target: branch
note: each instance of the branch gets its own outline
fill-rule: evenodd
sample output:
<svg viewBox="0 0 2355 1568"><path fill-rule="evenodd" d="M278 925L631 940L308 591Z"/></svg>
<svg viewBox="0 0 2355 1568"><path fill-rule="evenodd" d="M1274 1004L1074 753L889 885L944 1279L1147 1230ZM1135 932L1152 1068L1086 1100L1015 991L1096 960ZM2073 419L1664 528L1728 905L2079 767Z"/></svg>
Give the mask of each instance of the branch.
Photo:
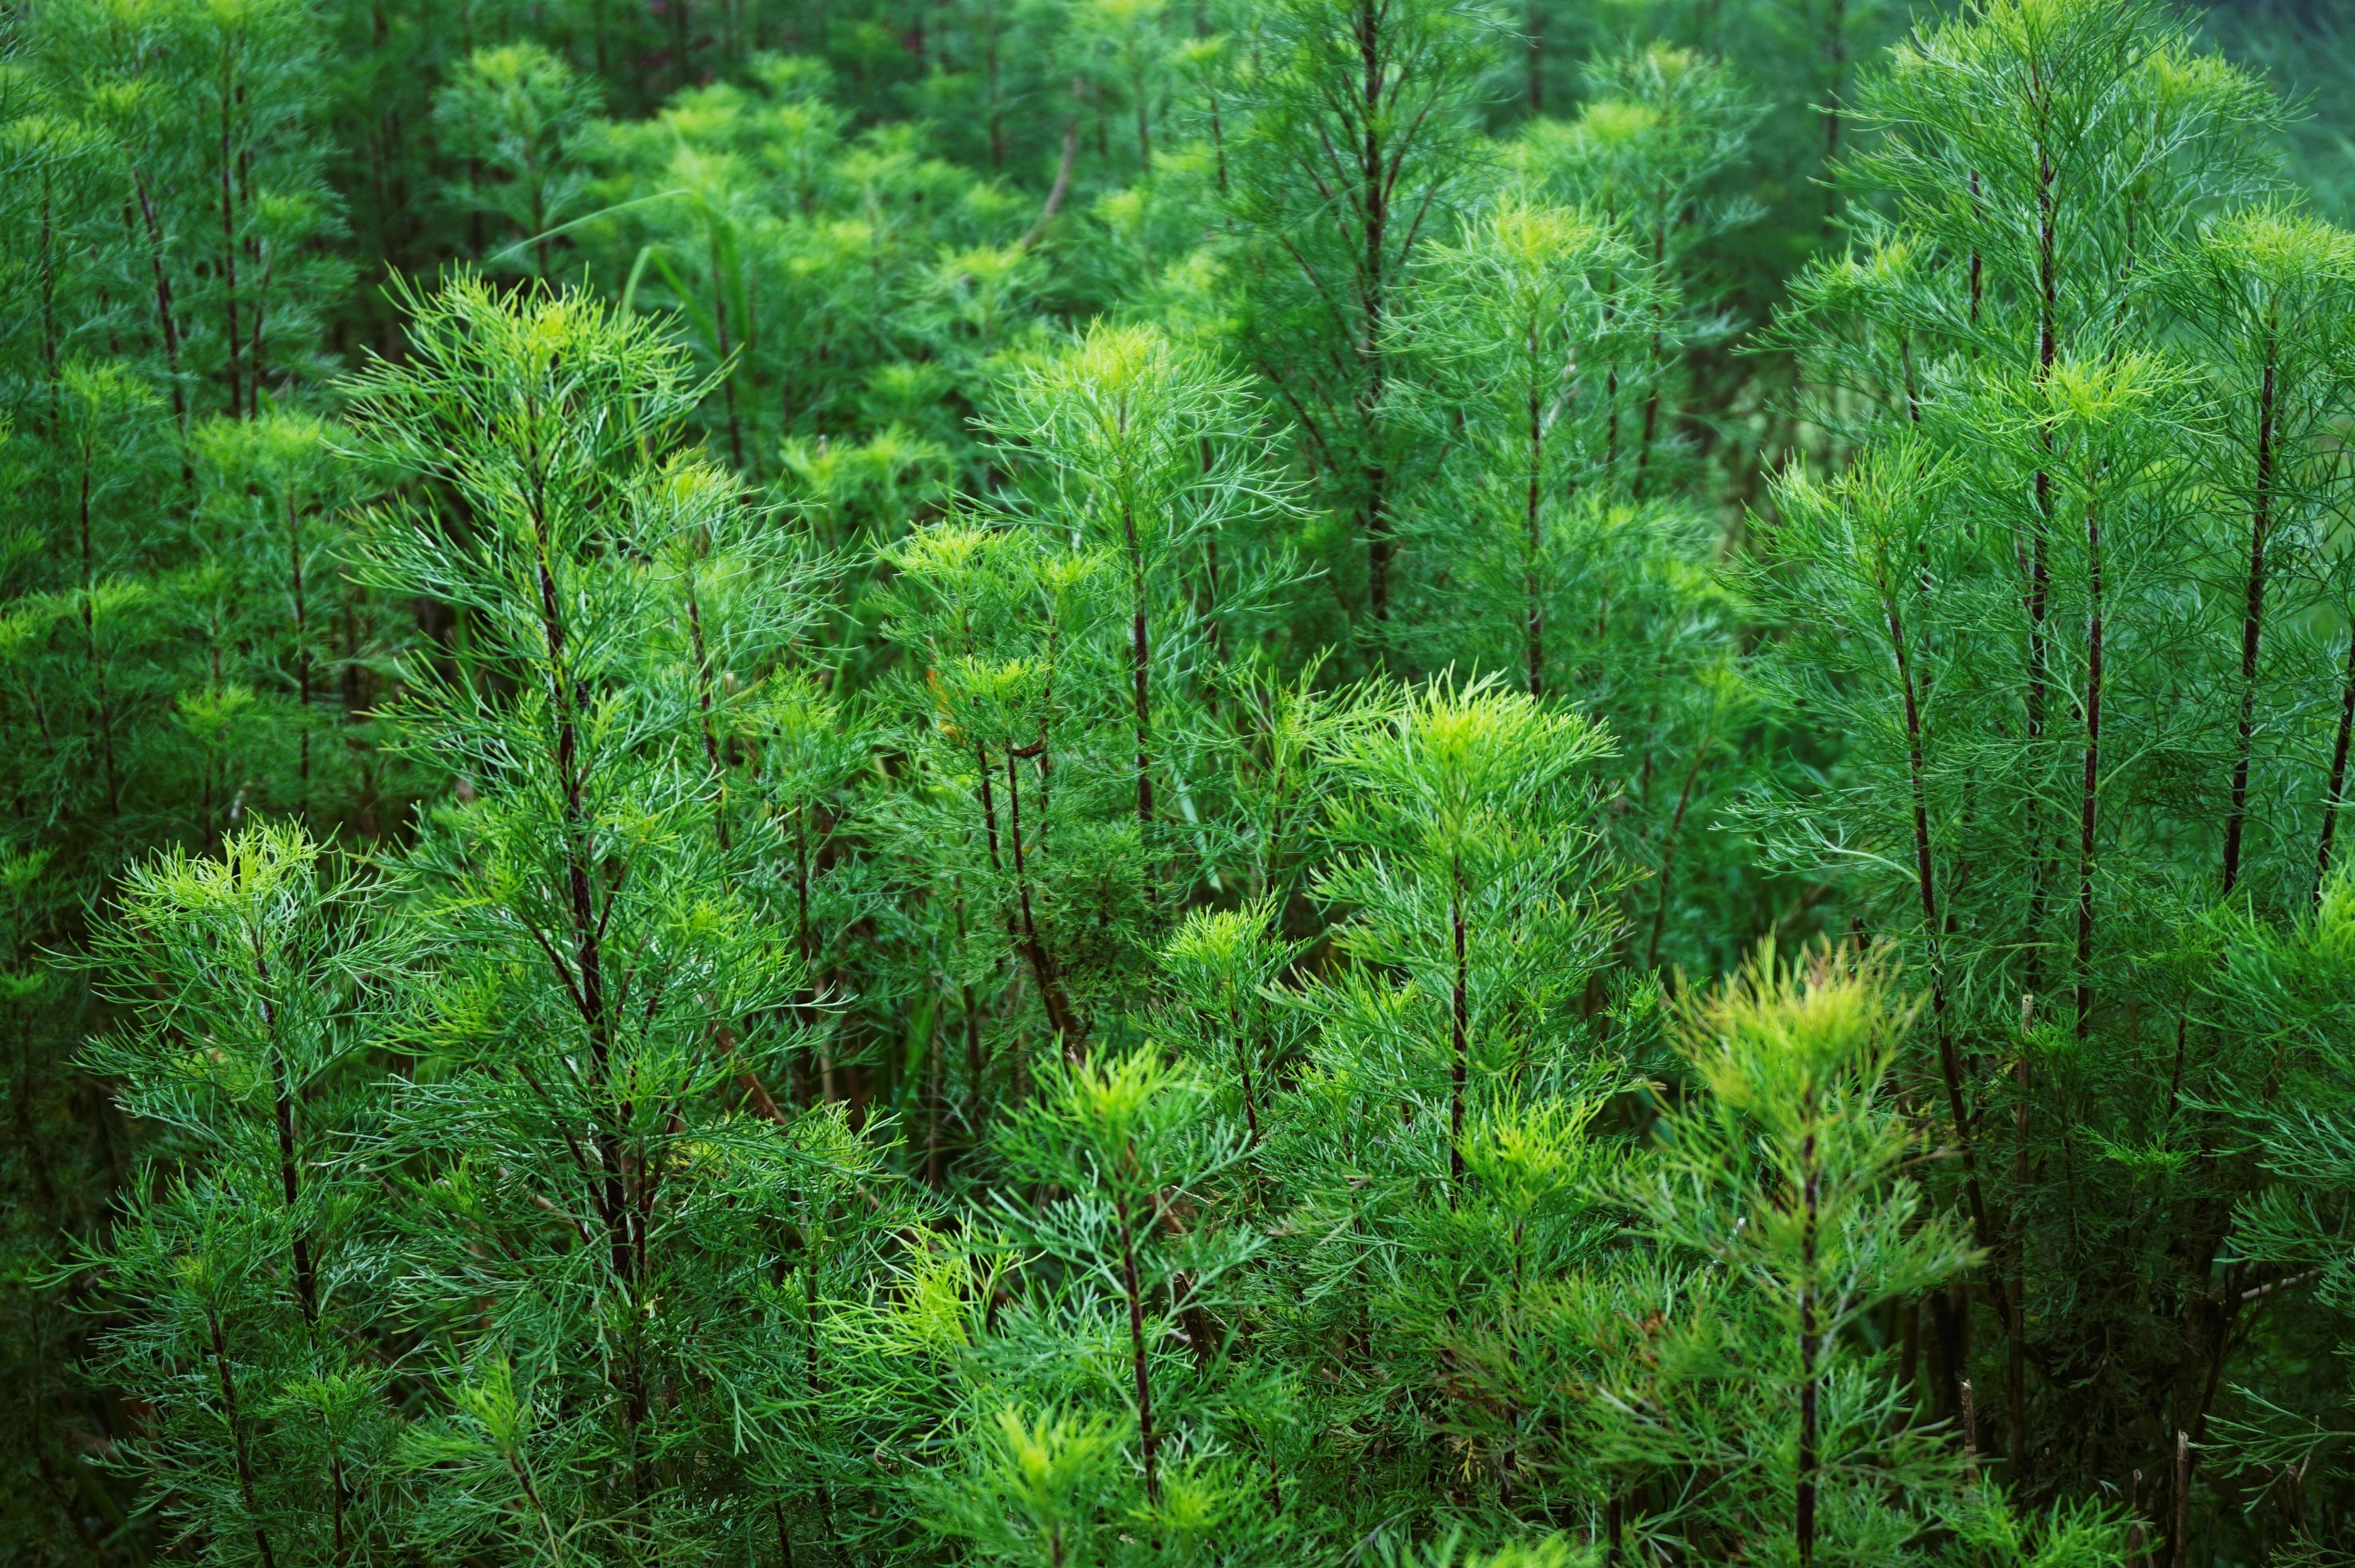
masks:
<svg viewBox="0 0 2355 1568"><path fill-rule="evenodd" d="M2240 1292L2237 1300L2243 1304L2253 1303L2276 1290L2293 1287L2307 1283L2324 1272L2322 1268L2317 1267L2295 1275L2287 1275Z"/></svg>
<svg viewBox="0 0 2355 1568"><path fill-rule="evenodd" d="M1059 169L1039 217L1029 230L1018 240L1015 248L1018 251L1026 251L1039 240L1058 211L1066 195L1074 165L1077 144L1077 126L1075 118L1067 122L1063 129Z"/></svg>

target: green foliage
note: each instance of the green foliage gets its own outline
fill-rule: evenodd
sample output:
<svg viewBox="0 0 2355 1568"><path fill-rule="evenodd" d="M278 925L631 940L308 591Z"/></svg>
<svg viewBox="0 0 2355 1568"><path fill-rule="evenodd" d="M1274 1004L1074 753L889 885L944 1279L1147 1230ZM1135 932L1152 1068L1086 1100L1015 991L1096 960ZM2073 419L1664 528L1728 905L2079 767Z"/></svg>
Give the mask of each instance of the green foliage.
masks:
<svg viewBox="0 0 2355 1568"><path fill-rule="evenodd" d="M342 1557L384 1538L398 1487L389 1369L356 1350L362 1336L386 1328L368 1241L371 1183L366 1168L342 1157L371 1103L364 1089L372 1057L393 1036L410 934L383 918L375 890L329 874L320 848L298 826L263 825L229 835L216 859L168 855L133 869L123 885L120 918L94 954L134 1022L90 1046L86 1066L113 1081L123 1107L153 1127L143 1170L96 1265L101 1299L127 1306L100 1341L104 1372L153 1402L157 1419L110 1459L172 1497L171 1536L200 1541L211 1560L264 1563Z"/></svg>
<svg viewBox="0 0 2355 1568"><path fill-rule="evenodd" d="M1617 1403L1637 1412L1609 1442L1621 1461L1654 1473L1721 1477L1692 1498L1678 1528L1693 1540L1756 1541L1772 1562L1879 1562L1911 1553L1953 1505L1960 1457L1940 1436L1903 1420L1903 1393L1855 1330L1880 1307L1941 1285L1970 1260L1961 1226L1930 1210L1906 1168L1920 1154L1917 1135L1891 1102L1890 1080L1909 1019L1870 960L1832 949L1785 973L1769 950L1717 991L1685 1005L1678 1048L1695 1082L1695 1104L1668 1108L1660 1125L1661 1157L1629 1172L1626 1195L1644 1234L1666 1253L1706 1261L1655 1352Z"/></svg>
<svg viewBox="0 0 2355 1568"><path fill-rule="evenodd" d="M1442 237L1470 188L1481 155L1471 116L1489 43L1472 11L1449 0L1408 0L1380 7L1342 0L1284 0L1252 9L1247 42L1257 67L1241 80L1229 196L1238 252L1228 264L1241 276L1237 347L1285 400L1331 517L1347 528L1350 555L1336 561L1349 602L1379 624L1389 619L1400 495L1416 480L1428 456L1393 413L1394 388L1405 376L1394 318L1408 291L1408 272L1423 242Z"/></svg>
<svg viewBox="0 0 2355 1568"><path fill-rule="evenodd" d="M570 219L584 180L567 157L596 105L596 84L580 79L566 63L530 43L475 50L435 99L434 121L452 155L464 158L468 177L453 194L461 205L499 217L520 246L528 245L534 269L545 275L552 255L546 235Z"/></svg>
<svg viewBox="0 0 2355 1568"><path fill-rule="evenodd" d="M2113 1568L2339 1562L2355 1543L2350 957L2355 255L2331 162L2347 132L2328 48L2265 6L2211 30L2312 97L2306 116L2160 0L898 0L863 5L43 0L0 29L0 1540L11 1563L1593 1567L1747 1563Z"/></svg>

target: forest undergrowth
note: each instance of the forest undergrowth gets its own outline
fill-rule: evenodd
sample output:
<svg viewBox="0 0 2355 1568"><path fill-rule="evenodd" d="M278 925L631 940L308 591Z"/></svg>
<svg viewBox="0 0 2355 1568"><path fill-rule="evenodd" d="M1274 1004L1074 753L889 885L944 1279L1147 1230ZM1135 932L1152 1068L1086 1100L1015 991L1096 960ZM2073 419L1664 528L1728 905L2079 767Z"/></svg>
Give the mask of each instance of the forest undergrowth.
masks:
<svg viewBox="0 0 2355 1568"><path fill-rule="evenodd" d="M0 10L0 1560L28 1564L1617 1568L2316 1568L2355 1561L2355 40L2296 5L2191 13L2144 0L18 0Z"/></svg>

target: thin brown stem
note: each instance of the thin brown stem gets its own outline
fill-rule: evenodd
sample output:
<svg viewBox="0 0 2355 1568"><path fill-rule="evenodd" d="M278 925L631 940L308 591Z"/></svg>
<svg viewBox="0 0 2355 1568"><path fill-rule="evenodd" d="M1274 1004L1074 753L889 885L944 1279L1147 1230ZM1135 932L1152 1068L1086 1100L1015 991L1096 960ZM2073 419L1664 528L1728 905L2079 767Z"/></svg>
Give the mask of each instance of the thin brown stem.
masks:
<svg viewBox="0 0 2355 1568"><path fill-rule="evenodd" d="M2318 842L2315 900L2319 901L2328 883L2333 866L2335 832L2339 811L2345 798L2351 741L2355 741L2355 626L2350 626L2340 706L2330 769L2326 788Z"/></svg>
<svg viewBox="0 0 2355 1568"><path fill-rule="evenodd" d="M1143 1294L1135 1253L1135 1231L1127 1198L1124 1194L1115 1200L1123 1281L1130 1332L1134 1389L1138 1409L1140 1451L1148 1502L1158 1503L1160 1492L1157 1471L1158 1434L1156 1430L1145 1325Z"/></svg>
<svg viewBox="0 0 2355 1568"><path fill-rule="evenodd" d="M2255 700L2267 576L2267 549L2272 519L2275 433L2276 346L2270 324L2265 336L2257 418L2255 468L2242 634L2241 682L2230 805L2223 849L2222 888L2230 895L2240 877L2252 756Z"/></svg>

